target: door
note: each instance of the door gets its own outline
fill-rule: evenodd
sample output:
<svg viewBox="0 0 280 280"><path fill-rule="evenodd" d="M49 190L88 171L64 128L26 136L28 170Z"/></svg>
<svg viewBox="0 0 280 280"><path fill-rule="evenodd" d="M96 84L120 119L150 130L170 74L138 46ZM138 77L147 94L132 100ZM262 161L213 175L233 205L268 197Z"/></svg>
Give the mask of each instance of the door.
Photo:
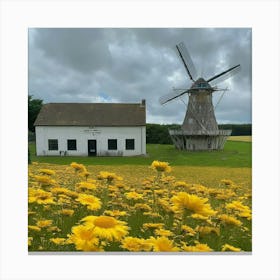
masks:
<svg viewBox="0 0 280 280"><path fill-rule="evenodd" d="M96 156L96 140L88 140L88 156Z"/></svg>

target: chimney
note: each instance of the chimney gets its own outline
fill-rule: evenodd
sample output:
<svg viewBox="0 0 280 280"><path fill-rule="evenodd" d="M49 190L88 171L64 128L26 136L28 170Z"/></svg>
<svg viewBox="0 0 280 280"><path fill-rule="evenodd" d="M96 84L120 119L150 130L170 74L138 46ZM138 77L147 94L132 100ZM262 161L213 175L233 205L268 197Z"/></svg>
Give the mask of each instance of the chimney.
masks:
<svg viewBox="0 0 280 280"><path fill-rule="evenodd" d="M146 100L144 99L142 99L141 103L141 107L145 107L146 105Z"/></svg>

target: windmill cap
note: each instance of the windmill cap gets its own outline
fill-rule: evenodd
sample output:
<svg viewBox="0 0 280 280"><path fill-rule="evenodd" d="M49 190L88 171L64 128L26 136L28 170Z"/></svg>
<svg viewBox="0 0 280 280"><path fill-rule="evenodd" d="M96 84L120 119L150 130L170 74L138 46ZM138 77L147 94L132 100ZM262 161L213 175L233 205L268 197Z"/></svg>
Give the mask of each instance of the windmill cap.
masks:
<svg viewBox="0 0 280 280"><path fill-rule="evenodd" d="M193 84L190 89L207 89L212 88L210 84L205 80L202 78L200 78L196 80Z"/></svg>

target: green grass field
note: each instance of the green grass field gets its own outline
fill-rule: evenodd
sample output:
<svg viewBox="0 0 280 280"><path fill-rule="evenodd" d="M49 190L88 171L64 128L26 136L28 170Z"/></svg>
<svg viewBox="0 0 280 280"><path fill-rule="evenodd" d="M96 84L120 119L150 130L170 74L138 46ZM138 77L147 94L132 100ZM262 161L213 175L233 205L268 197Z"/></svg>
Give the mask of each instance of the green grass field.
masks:
<svg viewBox="0 0 280 280"><path fill-rule="evenodd" d="M173 145L147 144L147 156L129 157L74 157L70 156L62 157L57 156L49 157L35 156L35 143L29 143L29 147L31 155L31 160L33 161L45 163L68 164L74 161L87 165L150 165L153 160L165 161L169 162L172 166L188 166L231 167L251 167L252 163L252 159L251 155L252 151L252 142L234 141L227 141L223 151L198 152L180 151L176 150Z"/></svg>

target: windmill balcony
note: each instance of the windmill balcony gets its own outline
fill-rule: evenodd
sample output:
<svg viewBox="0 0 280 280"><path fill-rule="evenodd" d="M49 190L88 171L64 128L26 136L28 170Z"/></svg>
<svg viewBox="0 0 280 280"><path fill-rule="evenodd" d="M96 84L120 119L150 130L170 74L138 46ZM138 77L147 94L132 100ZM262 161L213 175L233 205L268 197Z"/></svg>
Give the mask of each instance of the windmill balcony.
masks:
<svg viewBox="0 0 280 280"><path fill-rule="evenodd" d="M173 143L178 150L201 151L222 150L226 141L228 137L231 133L231 130L214 130L206 132L201 130L202 131L197 131L193 132L189 131L185 131L181 129L169 129L169 133Z"/></svg>

